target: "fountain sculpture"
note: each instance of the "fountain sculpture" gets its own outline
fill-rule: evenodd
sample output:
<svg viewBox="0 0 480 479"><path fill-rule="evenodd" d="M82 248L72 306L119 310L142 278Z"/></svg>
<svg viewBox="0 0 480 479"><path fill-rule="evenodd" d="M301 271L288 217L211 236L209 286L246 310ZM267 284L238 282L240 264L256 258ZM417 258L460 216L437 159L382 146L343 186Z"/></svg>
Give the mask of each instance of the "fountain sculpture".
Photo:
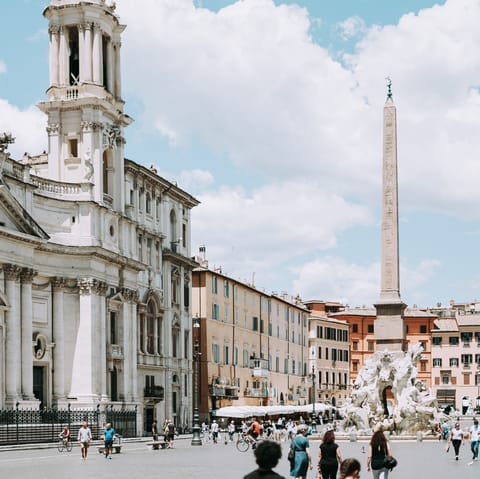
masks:
<svg viewBox="0 0 480 479"><path fill-rule="evenodd" d="M344 419L343 426L345 430L354 429L360 432L369 433L377 427L382 426L384 430L388 430L396 434L411 434L419 432L430 432L434 424L441 421L435 398L421 381L417 381L417 364L422 352L422 345L418 344L410 347L407 352L399 351L378 351L366 360L354 384L352 394L340 411ZM390 408L387 399L387 393L389 389L393 398Z"/></svg>

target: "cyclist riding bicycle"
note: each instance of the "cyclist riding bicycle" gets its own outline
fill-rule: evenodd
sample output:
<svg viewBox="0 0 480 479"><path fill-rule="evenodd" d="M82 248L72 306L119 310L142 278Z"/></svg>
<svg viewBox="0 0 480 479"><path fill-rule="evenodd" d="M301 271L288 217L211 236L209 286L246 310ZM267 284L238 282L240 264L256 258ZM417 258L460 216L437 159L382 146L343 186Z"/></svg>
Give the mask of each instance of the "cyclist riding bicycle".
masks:
<svg viewBox="0 0 480 479"><path fill-rule="evenodd" d="M68 444L67 443L70 439L70 432L68 426L64 426L63 430L62 431L59 435L59 437L63 439L64 444Z"/></svg>
<svg viewBox="0 0 480 479"><path fill-rule="evenodd" d="M255 444L261 432L261 426L259 422L254 419L253 419L251 423L246 432L246 435L253 439L253 443L252 446L253 450L255 448Z"/></svg>

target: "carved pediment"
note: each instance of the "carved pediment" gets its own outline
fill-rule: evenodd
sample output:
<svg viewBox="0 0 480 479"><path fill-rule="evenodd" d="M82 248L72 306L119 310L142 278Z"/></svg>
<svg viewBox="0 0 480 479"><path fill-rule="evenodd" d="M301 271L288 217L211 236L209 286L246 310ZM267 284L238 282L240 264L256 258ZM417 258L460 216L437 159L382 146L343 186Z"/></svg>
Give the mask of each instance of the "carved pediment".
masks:
<svg viewBox="0 0 480 479"><path fill-rule="evenodd" d="M6 185L0 180L0 230L4 229L37 237L43 239L49 239L48 235L35 221L14 197Z"/></svg>

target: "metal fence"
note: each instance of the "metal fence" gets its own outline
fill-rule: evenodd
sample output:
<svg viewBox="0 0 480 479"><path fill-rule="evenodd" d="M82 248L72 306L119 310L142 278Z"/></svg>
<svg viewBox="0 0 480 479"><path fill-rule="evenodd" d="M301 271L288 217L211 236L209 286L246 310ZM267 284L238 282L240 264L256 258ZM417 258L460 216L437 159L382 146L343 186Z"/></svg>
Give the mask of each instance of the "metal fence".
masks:
<svg viewBox="0 0 480 479"><path fill-rule="evenodd" d="M103 437L102 433L105 423L110 422L117 433L124 437L135 437L137 433L137 408L126 410L116 410L111 406L106 408L84 409L72 409L69 405L68 409L44 409L40 410L22 409L8 409L0 410L0 445L55 442L65 425L69 427L72 439L76 439L80 427L83 421L87 421L94 439L99 439Z"/></svg>

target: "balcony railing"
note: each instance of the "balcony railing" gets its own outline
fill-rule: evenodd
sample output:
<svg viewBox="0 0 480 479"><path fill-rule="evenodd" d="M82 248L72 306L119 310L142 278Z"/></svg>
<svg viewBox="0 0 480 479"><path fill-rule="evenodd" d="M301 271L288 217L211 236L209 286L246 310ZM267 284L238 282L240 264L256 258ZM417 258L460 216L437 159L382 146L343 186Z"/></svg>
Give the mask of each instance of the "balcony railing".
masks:
<svg viewBox="0 0 480 479"><path fill-rule="evenodd" d="M244 391L244 396L247 397L255 397L257 398L268 397L268 390L264 388L246 388Z"/></svg>
<svg viewBox="0 0 480 479"><path fill-rule="evenodd" d="M238 399L238 388L234 386L209 385L209 396L213 397L222 398Z"/></svg>
<svg viewBox="0 0 480 479"><path fill-rule="evenodd" d="M164 400L164 387L160 386L152 386L148 387L144 387L144 397L146 398L150 398L160 400Z"/></svg>
<svg viewBox="0 0 480 479"><path fill-rule="evenodd" d="M269 367L268 360L264 359L256 358L258 359L251 359L250 362L250 367L252 370L252 376L254 377L267 378L269 377Z"/></svg>

